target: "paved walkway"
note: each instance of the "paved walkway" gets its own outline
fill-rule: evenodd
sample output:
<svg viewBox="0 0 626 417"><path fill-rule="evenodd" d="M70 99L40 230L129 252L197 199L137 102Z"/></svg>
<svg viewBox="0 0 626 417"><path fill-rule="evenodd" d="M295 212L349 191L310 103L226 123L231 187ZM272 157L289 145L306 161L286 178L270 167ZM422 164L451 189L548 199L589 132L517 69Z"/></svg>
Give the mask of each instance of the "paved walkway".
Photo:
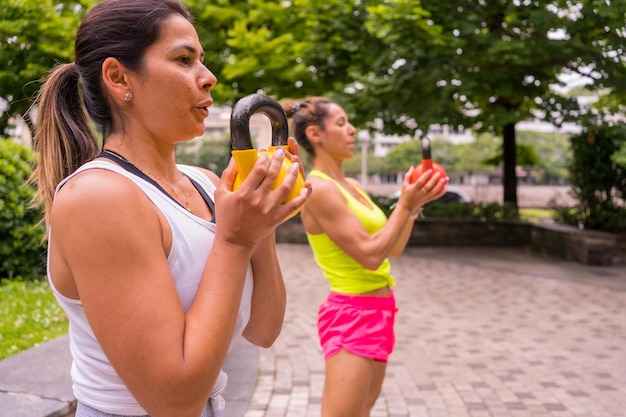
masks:
<svg viewBox="0 0 626 417"><path fill-rule="evenodd" d="M400 309L396 329L398 343L390 359L382 394L371 417L626 417L626 267L593 267L526 254L521 249L489 248L411 247L401 257L392 261L392 269L397 280L396 295ZM288 293L287 313L282 333L271 349L259 349L248 344L240 344L225 363L230 379L225 395L227 406L224 417L319 417L324 374L324 365L315 326L317 308L328 288L306 244L278 244ZM71 391L69 346L67 335L0 361L0 417L70 417L75 400Z"/></svg>
<svg viewBox="0 0 626 417"><path fill-rule="evenodd" d="M411 247L401 257L392 261L392 270L397 280L396 295L400 309L396 329L398 342L390 360L382 394L374 409L373 417L626 417L626 267L590 267L570 262L541 258L518 249L498 248L435 248ZM288 290L288 307L282 334L271 349L257 349L248 345L239 346L226 364L232 380L227 392L227 417L319 417L324 368L315 325L317 307L326 294L327 288L307 245L279 244L279 252Z"/></svg>

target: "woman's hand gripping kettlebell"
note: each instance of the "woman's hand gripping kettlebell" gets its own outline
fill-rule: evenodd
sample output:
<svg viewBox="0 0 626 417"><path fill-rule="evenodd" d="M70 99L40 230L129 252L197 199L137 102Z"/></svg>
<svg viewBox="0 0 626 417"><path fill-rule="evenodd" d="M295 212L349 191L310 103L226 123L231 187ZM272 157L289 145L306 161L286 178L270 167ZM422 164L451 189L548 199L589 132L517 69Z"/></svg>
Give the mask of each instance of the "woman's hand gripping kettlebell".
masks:
<svg viewBox="0 0 626 417"><path fill-rule="evenodd" d="M310 183L304 181L304 172L298 154L298 147L293 138L288 138L287 118L280 104L265 95L255 94L245 97L235 104L231 117L231 127L232 159L223 174L221 183L226 189L216 190L216 202L226 200L215 218L220 219L220 212L234 210L240 213L241 218L232 233L238 233L239 228L241 233L255 235L254 229L268 228L264 236L281 223L297 214L310 195L311 189ZM256 151L252 146L249 128L250 117L257 112L263 113L270 118L272 125L272 146L267 150Z"/></svg>
<svg viewBox="0 0 626 417"><path fill-rule="evenodd" d="M431 157L430 140L427 138L422 138L422 161L418 164L411 167L405 176L400 197L397 204L404 206L413 214L417 214L424 205L439 198L445 193L447 184L449 179L443 166L438 163L433 161Z"/></svg>

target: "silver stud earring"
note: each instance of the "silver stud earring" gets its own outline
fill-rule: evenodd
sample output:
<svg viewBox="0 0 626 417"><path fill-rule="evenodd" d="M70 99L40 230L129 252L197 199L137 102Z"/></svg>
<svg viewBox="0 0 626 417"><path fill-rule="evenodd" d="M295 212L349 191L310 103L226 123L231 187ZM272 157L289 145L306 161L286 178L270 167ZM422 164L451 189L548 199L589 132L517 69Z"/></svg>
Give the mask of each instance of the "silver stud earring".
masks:
<svg viewBox="0 0 626 417"><path fill-rule="evenodd" d="M133 96L132 93L128 92L127 92L124 97L125 102L126 101L130 101L131 100Z"/></svg>

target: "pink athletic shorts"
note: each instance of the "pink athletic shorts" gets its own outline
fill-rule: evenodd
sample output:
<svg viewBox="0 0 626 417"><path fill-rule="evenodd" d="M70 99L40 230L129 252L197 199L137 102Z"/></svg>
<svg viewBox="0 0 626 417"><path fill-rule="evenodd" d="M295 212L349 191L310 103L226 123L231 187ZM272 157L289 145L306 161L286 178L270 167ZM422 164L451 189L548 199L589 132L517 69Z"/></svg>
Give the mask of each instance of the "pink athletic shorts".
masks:
<svg viewBox="0 0 626 417"><path fill-rule="evenodd" d="M327 298L321 305L318 312L318 332L325 359L329 358L343 349L356 355L373 359L377 361L386 362L395 345L394 321L397 310L395 298L393 293L388 297L363 296L359 295L346 295L330 292Z"/></svg>

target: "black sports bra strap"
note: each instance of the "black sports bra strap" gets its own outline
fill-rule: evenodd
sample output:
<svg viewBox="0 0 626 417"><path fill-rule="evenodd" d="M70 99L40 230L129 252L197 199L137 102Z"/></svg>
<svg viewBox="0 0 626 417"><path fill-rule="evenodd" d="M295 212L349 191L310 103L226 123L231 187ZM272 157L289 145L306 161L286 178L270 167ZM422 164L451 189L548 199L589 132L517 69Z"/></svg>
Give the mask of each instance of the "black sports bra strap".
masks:
<svg viewBox="0 0 626 417"><path fill-rule="evenodd" d="M121 156L114 153L110 151L102 151L96 158L104 158L112 161L119 165L128 171L136 175L149 182L158 188L164 193L169 195L159 184L150 177L140 170L134 165Z"/></svg>
<svg viewBox="0 0 626 417"><path fill-rule="evenodd" d="M181 205L175 198L164 189L153 179L123 157L112 151L106 150L100 153L97 157L107 159L112 161L133 174L143 179L158 188L163 193L179 205ZM189 180L197 191L200 193L203 199L213 214L213 219L210 221L214 223L216 219L215 214L215 207L214 202L208 195L204 189L194 180L185 174L183 173Z"/></svg>
<svg viewBox="0 0 626 417"><path fill-rule="evenodd" d="M189 180L197 191L198 191L210 209L213 214L213 218L212 218L211 222L215 223L216 218L214 201L210 198L206 191L194 180L190 177L183 173Z"/></svg>

